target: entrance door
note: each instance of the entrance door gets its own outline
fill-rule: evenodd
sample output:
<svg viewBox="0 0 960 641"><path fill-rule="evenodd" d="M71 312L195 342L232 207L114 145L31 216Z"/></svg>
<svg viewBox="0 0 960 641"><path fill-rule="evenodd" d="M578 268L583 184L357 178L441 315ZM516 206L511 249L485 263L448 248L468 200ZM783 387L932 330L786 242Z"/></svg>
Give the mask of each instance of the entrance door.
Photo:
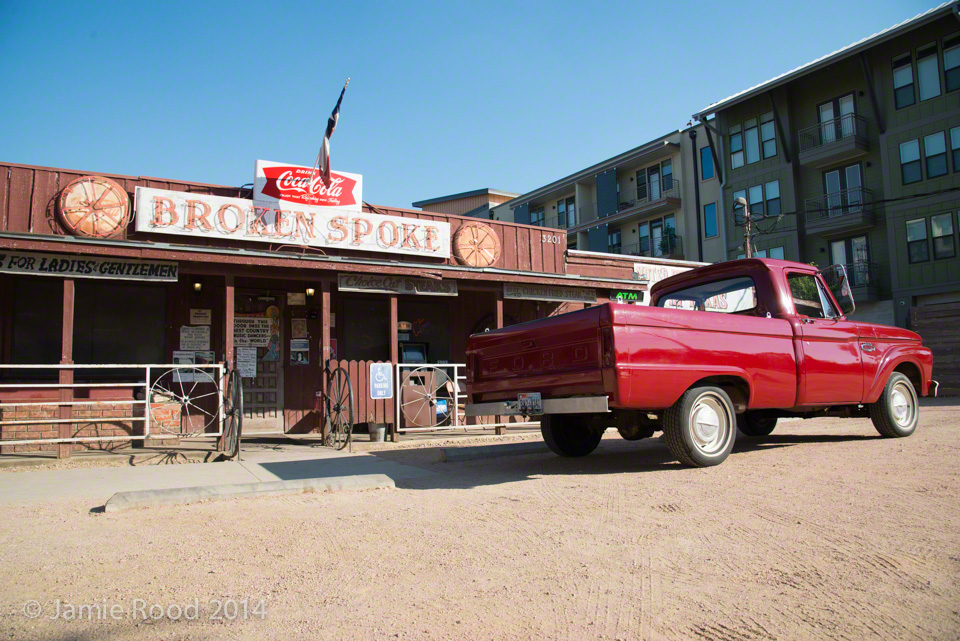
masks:
<svg viewBox="0 0 960 641"><path fill-rule="evenodd" d="M244 435L251 434L284 433L283 398L283 355L282 317L284 300L282 296L261 291L238 291L235 304L237 316L251 316L271 319L270 345L257 347L257 365L256 378L243 378L244 402L243 431Z"/></svg>

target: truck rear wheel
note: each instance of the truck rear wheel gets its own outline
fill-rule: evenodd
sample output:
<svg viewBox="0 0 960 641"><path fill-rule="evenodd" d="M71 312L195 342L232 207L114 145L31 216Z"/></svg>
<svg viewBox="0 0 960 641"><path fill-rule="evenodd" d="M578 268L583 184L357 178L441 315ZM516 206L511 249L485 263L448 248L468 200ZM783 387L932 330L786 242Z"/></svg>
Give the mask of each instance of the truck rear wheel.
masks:
<svg viewBox="0 0 960 641"><path fill-rule="evenodd" d="M713 466L722 463L732 450L736 436L736 416L730 398L722 388L714 386L699 386L688 390L664 413L663 422L664 437L671 452L682 464L697 467Z"/></svg>
<svg viewBox="0 0 960 641"><path fill-rule="evenodd" d="M893 372L890 376L878 401L868 405L870 417L877 431L883 436L888 438L909 436L914 432L917 426L919 417L919 405L916 391L907 376L900 372Z"/></svg>
<svg viewBox="0 0 960 641"><path fill-rule="evenodd" d="M541 420L541 433L550 450L556 454L565 457L579 457L587 455L595 450L603 436L603 431L593 427L587 417L574 415L544 415Z"/></svg>
<svg viewBox="0 0 960 641"><path fill-rule="evenodd" d="M765 415L757 412L748 411L737 416L737 427L743 434L753 437L761 437L770 435L774 430L777 424L777 417Z"/></svg>

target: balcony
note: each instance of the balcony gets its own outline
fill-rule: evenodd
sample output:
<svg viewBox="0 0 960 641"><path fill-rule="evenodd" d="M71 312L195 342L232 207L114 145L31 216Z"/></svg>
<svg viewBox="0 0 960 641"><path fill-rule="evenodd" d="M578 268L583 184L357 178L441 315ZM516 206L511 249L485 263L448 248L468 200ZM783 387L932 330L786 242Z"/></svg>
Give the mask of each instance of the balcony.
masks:
<svg viewBox="0 0 960 641"><path fill-rule="evenodd" d="M844 190L805 200L806 222L806 232L826 238L872 227L877 222L871 206L872 195L869 190L861 188Z"/></svg>
<svg viewBox="0 0 960 641"><path fill-rule="evenodd" d="M634 213L648 215L669 211L678 208L681 202L680 181L671 176L656 182L647 183L625 193L620 194L617 216L622 219L628 217Z"/></svg>
<svg viewBox="0 0 960 641"><path fill-rule="evenodd" d="M879 269L876 263L865 261L859 261L845 265L855 301L863 301L863 302L880 300L879 275Z"/></svg>
<svg viewBox="0 0 960 641"><path fill-rule="evenodd" d="M799 160L801 165L813 168L821 168L840 162L855 160L869 153L868 126L866 119L856 114L847 114L798 131L800 149Z"/></svg>
<svg viewBox="0 0 960 641"><path fill-rule="evenodd" d="M543 222L542 226L553 229L569 229L576 226L577 222L577 216L571 212L561 216L556 215L547 217Z"/></svg>
<svg viewBox="0 0 960 641"><path fill-rule="evenodd" d="M668 235L663 237L657 242L652 242L649 237L638 243L611 248L610 252L624 255L661 258L683 260L683 246L682 237L674 235Z"/></svg>

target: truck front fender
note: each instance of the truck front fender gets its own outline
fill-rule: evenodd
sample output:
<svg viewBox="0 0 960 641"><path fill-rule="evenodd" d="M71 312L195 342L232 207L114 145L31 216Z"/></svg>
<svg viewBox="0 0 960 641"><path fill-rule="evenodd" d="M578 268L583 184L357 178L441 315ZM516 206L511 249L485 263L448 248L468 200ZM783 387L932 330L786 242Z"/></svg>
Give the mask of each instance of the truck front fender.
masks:
<svg viewBox="0 0 960 641"><path fill-rule="evenodd" d="M863 403L873 403L877 401L882 393L888 379L892 372L902 368L917 388L918 396L927 396L932 373L932 356L929 349L915 344L892 346L884 352L873 379L864 381Z"/></svg>

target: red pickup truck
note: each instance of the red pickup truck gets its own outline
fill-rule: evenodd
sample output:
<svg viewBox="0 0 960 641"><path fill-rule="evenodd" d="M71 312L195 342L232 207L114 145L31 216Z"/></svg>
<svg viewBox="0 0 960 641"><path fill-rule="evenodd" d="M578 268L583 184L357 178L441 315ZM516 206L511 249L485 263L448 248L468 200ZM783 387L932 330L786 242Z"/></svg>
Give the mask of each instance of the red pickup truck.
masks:
<svg viewBox="0 0 960 641"><path fill-rule="evenodd" d="M846 272L839 264L821 272L814 266L775 259L743 259L702 267L662 280L651 289L650 306L610 303L471 336L467 348L468 416L503 415L541 416L541 432L550 449L561 456L583 456L595 450L606 428L615 427L628 441L648 437L662 429L668 447L679 461L692 467L720 464L732 450L738 431L753 438L770 435L780 417L869 417L883 437L907 437L916 429L919 416L918 396L936 395L937 384L932 379L932 356L917 334L904 329L849 320L855 307Z"/></svg>

